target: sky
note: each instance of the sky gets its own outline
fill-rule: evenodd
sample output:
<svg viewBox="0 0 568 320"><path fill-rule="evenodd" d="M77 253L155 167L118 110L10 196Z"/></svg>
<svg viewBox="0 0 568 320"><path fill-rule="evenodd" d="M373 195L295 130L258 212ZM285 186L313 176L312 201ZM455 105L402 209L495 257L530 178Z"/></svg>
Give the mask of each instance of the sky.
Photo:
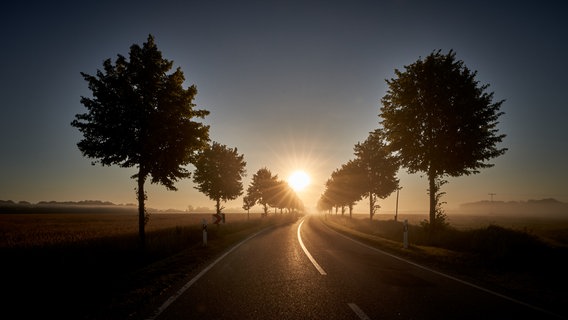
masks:
<svg viewBox="0 0 568 320"><path fill-rule="evenodd" d="M447 209L458 208L463 203L486 200L511 201L552 198L568 203L568 136L566 91L568 87L568 22L562 1L416 1L410 0L362 1L100 1L13 1L0 11L1 48L0 53L0 199L19 202L101 200L119 204L136 203L134 169L92 166L91 160L82 156L76 145L83 136L70 124L76 114L87 112L79 98L91 94L79 73L95 74L105 59L127 55L132 44L142 45L151 33L164 57L185 73L186 86L195 85L198 91L195 102L198 108L212 112L202 121L210 126L210 139L237 149L247 163L247 175L243 180L245 190L255 172L265 166L284 181L293 170L304 169L311 177L311 185L298 194L308 209L314 207L331 172L354 157L353 147L379 126L380 99L387 93L386 79L394 78L394 72L439 49L446 53L452 48L468 68L476 71L479 84L489 84L488 92L494 92L494 102L504 99L498 132L508 135L498 147L509 148L506 154L489 162L495 165L477 174L448 179L443 200ZM147 184L147 206L159 209L215 206L213 201L197 191L190 178L177 183L178 192L167 191L164 186ZM399 211L428 212L427 178L400 170ZM379 201L381 213L395 210L396 194ZM226 210L242 207L242 197L225 204ZM355 211L366 212L367 202L362 199Z"/></svg>

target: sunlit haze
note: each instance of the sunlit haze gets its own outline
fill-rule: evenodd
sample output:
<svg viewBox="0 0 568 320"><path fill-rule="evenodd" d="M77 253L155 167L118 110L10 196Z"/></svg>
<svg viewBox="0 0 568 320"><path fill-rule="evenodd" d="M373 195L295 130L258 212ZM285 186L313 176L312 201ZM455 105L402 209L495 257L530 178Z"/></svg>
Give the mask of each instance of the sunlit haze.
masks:
<svg viewBox="0 0 568 320"><path fill-rule="evenodd" d="M299 192L305 189L310 183L310 179L309 175L305 172L301 170L298 170L294 172L288 177L288 184L297 192Z"/></svg>
<svg viewBox="0 0 568 320"><path fill-rule="evenodd" d="M568 109L564 92L568 85L568 51L566 10L564 2L459 2L439 1L297 1L275 2L221 1L148 2L104 1L82 2L11 1L0 13L2 36L0 87L0 146L0 199L18 202L101 200L119 204L136 203L134 168L92 166L76 147L82 134L70 125L76 114L87 112L79 99L92 94L79 72L95 75L105 59L115 60L118 54L128 57L130 45L143 44L151 33L162 54L184 73L186 86L197 86L196 107L211 111L203 121L210 126L210 139L239 150L247 164L243 185L245 192L254 174L264 166L294 187L308 210L313 211L331 173L353 158L353 148L379 126L380 99L387 93L386 79L395 78L395 72L438 49L457 52L455 57L477 73L476 79L494 93L494 101L505 100L497 129L506 136L499 148L508 148L508 153L489 162L495 165L473 175L450 178L443 187L445 208L454 209L465 203L487 200L506 201L552 198L568 203L568 150L566 146ZM158 209L214 208L215 203L197 190L190 178L176 182L177 191L169 191L161 185L146 183L147 207ZM428 180L419 174L408 174L403 168L400 173L399 211L428 212ZM379 199L380 212L395 212L395 193L385 199ZM223 204L226 212L242 212L243 196ZM299 168L309 175L309 183L302 187L290 175ZM368 211L368 200L362 199L354 209L362 214ZM250 212L263 210L257 204Z"/></svg>

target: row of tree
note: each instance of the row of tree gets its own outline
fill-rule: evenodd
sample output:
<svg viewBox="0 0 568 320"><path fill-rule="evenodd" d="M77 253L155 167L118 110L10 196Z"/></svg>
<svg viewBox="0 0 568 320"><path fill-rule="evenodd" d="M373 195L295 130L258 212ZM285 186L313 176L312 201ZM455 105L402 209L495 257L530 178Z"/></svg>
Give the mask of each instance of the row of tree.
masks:
<svg viewBox="0 0 568 320"><path fill-rule="evenodd" d="M194 164L193 180L197 189L215 202L217 214L223 209L222 202L235 199L243 193L242 179L246 171L244 157L236 148L230 148L217 142L210 142L209 127L198 121L208 115L209 111L196 109L193 101L197 93L195 85L183 88L185 77L180 68L170 73L174 62L163 58L151 34L142 46L135 44L130 47L129 57L118 55L115 63L110 58L103 61L103 70L97 70L95 75L81 73L92 93L92 97L81 97L81 103L88 109L86 113L76 115L71 124L84 135L77 145L83 155L104 166L116 165L127 168L136 167L138 172L131 177L137 180L138 217L140 243L145 246L145 226L149 218L145 206L147 196L144 187L146 181L163 185L170 190L177 190L174 182L192 176L186 165ZM263 167L254 177L245 199L245 206L248 210L257 203L262 205L266 214L269 206L280 209L297 210L302 208L301 202L292 190Z"/></svg>
<svg viewBox="0 0 568 320"><path fill-rule="evenodd" d="M199 154L194 164L196 168L193 175L193 179L197 189L216 203L215 208L219 215L224 208L220 205L224 202L235 199L243 194L243 188L242 179L245 174L246 163L243 155L239 155L236 148L229 148L214 141L209 147ZM279 209L281 213L285 210L290 212L303 210L303 203L287 182L280 180L268 168L260 168L253 176L250 184L247 189L247 193L243 198L243 209L249 213L251 208L258 204L262 206L264 215L268 214L269 208Z"/></svg>
<svg viewBox="0 0 568 320"><path fill-rule="evenodd" d="M194 86L183 89L185 79L180 67L170 74L173 62L163 58L154 41L153 35L149 35L147 42L141 47L135 44L130 47L129 58L119 55L114 63L109 58L103 62L103 70L97 70L96 76L81 73L92 93L92 97L81 97L81 102L87 109L87 113L77 115L71 124L83 134L83 138L77 145L83 155L104 166L136 167L137 192L139 219L139 231L141 243L145 242L144 228L148 218L145 208L146 195L144 187L146 181L164 185L167 189L175 190L175 181L192 176L185 166L192 163L196 168L193 177L197 189L216 202L217 213L222 211L221 202L235 199L243 193L242 178L245 173L246 162L238 150L209 140L209 127L194 119L204 119L210 112L195 108L194 99L198 89ZM355 146L355 158L333 172L318 203L318 208L325 210L349 207L351 212L354 204L362 198L368 198L371 220L378 207L376 199L383 199L400 187L396 174L401 166L411 173L422 172L429 178L430 222L434 226L440 210L440 187L446 182L445 178L478 173L481 168L492 167L485 161L503 154L507 150L496 148L505 136L496 130L502 101L493 103L493 93L486 93L487 85L479 85L475 74L456 59L453 50L446 55L438 51L405 67L405 71L394 70L397 78L387 80L388 90L382 100L380 128L372 132L364 142ZM265 215L270 207L288 211L302 210L302 203L288 185L263 167L254 175L243 201L243 207L247 211L256 204L262 205Z"/></svg>
<svg viewBox="0 0 568 320"><path fill-rule="evenodd" d="M382 131L377 130L369 134L365 142L356 144L354 151L356 158L347 162L333 172L325 185L325 190L318 201L317 209L321 211L331 211L333 207L337 211L340 207L343 215L346 206L348 209L351 216L354 204L363 198L369 199L369 211L371 220L378 209L377 199L384 199L399 187L399 181L396 175L399 168L398 160L387 147Z"/></svg>
<svg viewBox="0 0 568 320"><path fill-rule="evenodd" d="M493 102L493 92L485 92L489 85L480 85L475 78L478 72L469 70L451 49L446 55L438 50L406 67L404 71L395 69L396 78L386 80L388 87L386 95L381 99L380 118L380 127L370 134L366 141L355 146L355 158L334 171L327 182L325 191L319 199L317 208L327 210L349 207L350 213L354 204L364 197L369 198L371 220L378 207L377 198L383 199L399 188L399 180L395 177L399 168L404 168L410 173L424 173L428 179L429 209L429 224L434 231L437 226L444 224L445 216L441 207L441 197L445 194L439 190L447 182L446 178L479 173L479 169L493 167L487 161L505 153L507 148L497 148L505 136L497 131L498 119L504 113L499 111L504 100Z"/></svg>
<svg viewBox="0 0 568 320"><path fill-rule="evenodd" d="M285 209L289 212L304 211L304 206L301 200L293 189L289 185L286 181L279 180L277 175L273 175L270 170L266 168L262 168L253 175L252 180L243 199L243 209L248 212L257 203L262 206L264 215L268 214L269 208L273 208L276 210L280 210L281 214Z"/></svg>

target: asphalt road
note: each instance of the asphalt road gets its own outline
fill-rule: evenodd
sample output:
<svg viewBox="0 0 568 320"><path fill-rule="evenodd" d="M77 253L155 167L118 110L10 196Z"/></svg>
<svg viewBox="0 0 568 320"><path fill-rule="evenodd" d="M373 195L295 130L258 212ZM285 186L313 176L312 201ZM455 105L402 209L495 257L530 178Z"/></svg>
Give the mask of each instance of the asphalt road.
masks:
<svg viewBox="0 0 568 320"><path fill-rule="evenodd" d="M392 256L349 239L328 228L318 217L308 217L293 224L267 230L244 242L195 278L158 310L152 319L164 320L169 319L485 319L559 319L544 311Z"/></svg>

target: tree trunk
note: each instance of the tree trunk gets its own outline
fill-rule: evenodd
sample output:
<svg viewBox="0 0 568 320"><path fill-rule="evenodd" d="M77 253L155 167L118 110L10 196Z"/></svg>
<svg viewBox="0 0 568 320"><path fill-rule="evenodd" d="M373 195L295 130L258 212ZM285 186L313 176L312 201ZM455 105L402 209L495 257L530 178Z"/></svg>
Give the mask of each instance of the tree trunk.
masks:
<svg viewBox="0 0 568 320"><path fill-rule="evenodd" d="M436 208L436 195L437 191L436 182L436 176L431 171L428 175L429 183L429 197L430 201L429 216L431 230L433 228L436 222L436 213L435 215Z"/></svg>
<svg viewBox="0 0 568 320"><path fill-rule="evenodd" d="M138 211L139 233L139 238L141 247L145 249L145 193L144 189L145 179L145 174L142 173L142 170L139 171L138 180L137 196L138 200Z"/></svg>
<svg viewBox="0 0 568 320"><path fill-rule="evenodd" d="M221 210L220 207L221 209L220 205L221 207L220 203L220 198L216 199L216 212L217 214L221 214Z"/></svg>

